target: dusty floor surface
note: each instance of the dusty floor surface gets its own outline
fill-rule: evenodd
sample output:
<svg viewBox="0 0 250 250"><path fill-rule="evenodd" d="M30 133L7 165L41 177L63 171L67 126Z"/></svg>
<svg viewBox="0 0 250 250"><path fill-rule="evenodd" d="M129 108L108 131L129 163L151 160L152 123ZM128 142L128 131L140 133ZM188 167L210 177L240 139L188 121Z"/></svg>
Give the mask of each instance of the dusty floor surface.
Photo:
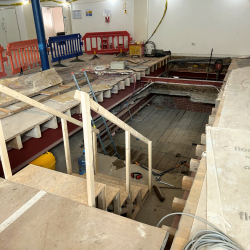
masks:
<svg viewBox="0 0 250 250"><path fill-rule="evenodd" d="M199 144L201 135L205 129L205 125L207 122L208 114L179 110L161 109L151 106L146 106L138 115L134 116L134 123L127 122L142 134L153 141L153 168L159 172L173 168L184 160L188 163L192 157L195 157L195 151L196 143ZM166 174L162 178L163 181L174 185L177 189L161 188L165 198L164 202L160 202L154 192L148 197L135 220L154 226L156 226L160 219L171 212L172 204L174 197L182 198L183 194L181 187L181 183L183 175L189 175L188 167L182 166ZM125 148L124 144L125 132L120 132L113 136L122 160L118 160L116 157L112 157L114 153L113 147L108 150L110 156L106 156L99 154L98 159L100 173L111 174L122 179L125 179ZM82 130L70 137L70 144L73 172L79 173L78 162L78 158L82 153L83 148L80 147L82 143L83 135ZM136 161L143 165L147 166L147 145L135 138L131 138L131 149L132 155L131 160L132 164ZM66 172L64 149L62 142L50 151L55 155L57 161L56 168L57 171ZM140 171L143 175L143 179L138 181L144 184L148 184L148 172L136 165L131 165L131 172ZM164 220L164 225L171 226L174 217ZM154 178L153 179L153 184L158 184Z"/></svg>

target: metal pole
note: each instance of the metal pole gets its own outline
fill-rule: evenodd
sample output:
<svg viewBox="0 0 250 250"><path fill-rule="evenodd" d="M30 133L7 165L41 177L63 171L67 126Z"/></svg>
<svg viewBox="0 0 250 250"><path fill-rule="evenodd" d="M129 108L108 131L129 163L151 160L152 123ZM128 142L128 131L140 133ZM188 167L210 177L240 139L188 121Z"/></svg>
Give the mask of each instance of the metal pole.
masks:
<svg viewBox="0 0 250 250"><path fill-rule="evenodd" d="M35 23L39 49L41 61L42 69L43 71L46 70L50 69L48 57L47 53L46 42L44 27L43 21L42 12L39 0L31 0L33 12L34 19Z"/></svg>

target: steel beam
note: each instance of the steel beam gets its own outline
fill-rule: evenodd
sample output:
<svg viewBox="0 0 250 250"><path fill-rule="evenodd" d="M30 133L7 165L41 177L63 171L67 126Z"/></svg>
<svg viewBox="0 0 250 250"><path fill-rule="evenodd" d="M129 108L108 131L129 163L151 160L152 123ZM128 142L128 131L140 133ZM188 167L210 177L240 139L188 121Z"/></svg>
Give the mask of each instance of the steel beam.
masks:
<svg viewBox="0 0 250 250"><path fill-rule="evenodd" d="M219 82L202 80L186 79L174 78L156 77L148 76L147 77L143 77L141 78L141 82L146 82L151 81L157 83L166 83L186 84L199 85L201 86L212 85L219 88L222 86L223 82Z"/></svg>

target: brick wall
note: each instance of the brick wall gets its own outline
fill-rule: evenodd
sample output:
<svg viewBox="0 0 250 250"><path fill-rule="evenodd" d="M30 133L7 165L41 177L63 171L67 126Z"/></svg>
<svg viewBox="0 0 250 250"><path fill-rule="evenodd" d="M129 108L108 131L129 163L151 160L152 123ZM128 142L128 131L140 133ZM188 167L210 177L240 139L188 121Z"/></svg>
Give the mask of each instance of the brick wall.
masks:
<svg viewBox="0 0 250 250"><path fill-rule="evenodd" d="M159 107L175 109L180 109L190 111L205 113L211 113L213 107L214 109L215 105L202 103L198 103L190 101L190 97L178 96L169 96L163 95L165 96L159 96L155 98L152 102L155 105Z"/></svg>

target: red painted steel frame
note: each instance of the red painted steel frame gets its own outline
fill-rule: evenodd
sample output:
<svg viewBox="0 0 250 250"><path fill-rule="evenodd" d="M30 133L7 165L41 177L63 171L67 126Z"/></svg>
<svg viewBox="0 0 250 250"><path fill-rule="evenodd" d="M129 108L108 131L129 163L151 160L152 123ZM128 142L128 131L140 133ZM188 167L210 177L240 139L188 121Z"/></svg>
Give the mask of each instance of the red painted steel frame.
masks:
<svg viewBox="0 0 250 250"><path fill-rule="evenodd" d="M206 79L207 75L207 73L203 73L187 72L170 71L169 70L168 75L169 77L178 76L178 77L187 78L202 79ZM208 77L208 80L216 80L216 74L214 73L210 73ZM225 77L225 74L220 74L218 78L218 80L223 81Z"/></svg>
<svg viewBox="0 0 250 250"><path fill-rule="evenodd" d="M147 81L151 80L156 83L158 82L165 83L171 83L188 84L202 85L204 86L208 85L212 85L220 88L222 86L223 82L213 81L200 80L188 79L173 78L155 77L150 76L146 77L143 77L141 78L141 82L149 82Z"/></svg>

